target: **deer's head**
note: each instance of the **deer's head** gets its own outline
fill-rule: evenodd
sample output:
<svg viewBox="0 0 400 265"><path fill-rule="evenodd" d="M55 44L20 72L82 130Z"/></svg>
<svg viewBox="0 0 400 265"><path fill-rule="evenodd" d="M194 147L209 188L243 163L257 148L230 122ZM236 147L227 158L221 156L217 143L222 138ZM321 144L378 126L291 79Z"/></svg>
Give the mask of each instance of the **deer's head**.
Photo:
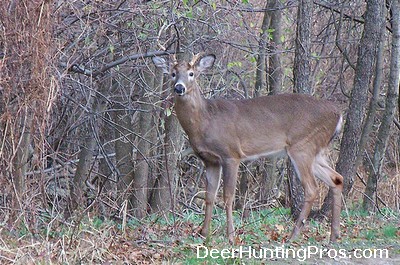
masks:
<svg viewBox="0 0 400 265"><path fill-rule="evenodd" d="M153 62L155 65L163 70L163 73L169 74L173 85L174 92L179 96L183 96L191 93L196 87L196 79L199 74L212 67L214 63L216 57L212 54L206 54L200 53L193 56L192 60L189 62L184 61L178 62L176 60L172 60L170 67L167 63L164 58L158 57L153 57Z"/></svg>

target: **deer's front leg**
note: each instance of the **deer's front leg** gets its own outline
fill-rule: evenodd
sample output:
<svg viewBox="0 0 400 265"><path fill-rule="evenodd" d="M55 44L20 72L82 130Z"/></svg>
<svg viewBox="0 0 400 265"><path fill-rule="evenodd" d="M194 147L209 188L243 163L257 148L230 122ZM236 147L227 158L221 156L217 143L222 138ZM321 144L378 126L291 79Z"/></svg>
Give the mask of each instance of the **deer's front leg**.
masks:
<svg viewBox="0 0 400 265"><path fill-rule="evenodd" d="M205 236L206 238L209 234L209 230L212 217L213 208L216 195L219 186L221 171L221 167L218 165L206 165L206 200L205 198L206 205L205 214L205 218L201 231L201 235Z"/></svg>
<svg viewBox="0 0 400 265"><path fill-rule="evenodd" d="M235 197L235 193L236 185L238 170L240 162L233 159L229 159L223 166L223 179L224 183L223 183L224 199L227 221L227 235L230 243L233 244L234 242L234 234L235 236L234 230L232 210L234 197Z"/></svg>

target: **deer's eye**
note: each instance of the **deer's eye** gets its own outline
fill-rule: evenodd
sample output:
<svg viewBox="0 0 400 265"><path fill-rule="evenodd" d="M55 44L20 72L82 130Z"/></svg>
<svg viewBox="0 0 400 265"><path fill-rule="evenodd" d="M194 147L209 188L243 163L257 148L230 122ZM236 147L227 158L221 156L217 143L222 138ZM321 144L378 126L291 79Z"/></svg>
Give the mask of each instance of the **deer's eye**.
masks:
<svg viewBox="0 0 400 265"><path fill-rule="evenodd" d="M189 72L189 76L192 77L194 76L194 73L193 72Z"/></svg>
<svg viewBox="0 0 400 265"><path fill-rule="evenodd" d="M172 78L175 78L176 74L174 73L171 74Z"/></svg>

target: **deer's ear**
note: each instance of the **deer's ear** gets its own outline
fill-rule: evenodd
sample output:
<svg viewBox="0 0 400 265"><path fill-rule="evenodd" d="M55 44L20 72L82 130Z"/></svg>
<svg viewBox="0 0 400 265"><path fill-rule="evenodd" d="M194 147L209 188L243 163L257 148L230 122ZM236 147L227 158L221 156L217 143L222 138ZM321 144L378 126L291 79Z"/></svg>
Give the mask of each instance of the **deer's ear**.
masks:
<svg viewBox="0 0 400 265"><path fill-rule="evenodd" d="M169 72L169 68L167 64L165 59L157 56L155 57L153 57L152 60L155 66L158 68L162 69L163 73L168 74Z"/></svg>
<svg viewBox="0 0 400 265"><path fill-rule="evenodd" d="M196 66L198 71L202 72L212 67L215 61L216 57L214 54L204 55L201 59L199 59L197 64Z"/></svg>

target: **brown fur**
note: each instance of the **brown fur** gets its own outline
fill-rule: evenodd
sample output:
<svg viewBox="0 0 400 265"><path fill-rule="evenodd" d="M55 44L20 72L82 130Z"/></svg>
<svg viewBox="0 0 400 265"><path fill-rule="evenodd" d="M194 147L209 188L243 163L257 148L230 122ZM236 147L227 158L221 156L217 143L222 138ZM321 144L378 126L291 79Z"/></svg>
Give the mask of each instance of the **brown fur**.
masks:
<svg viewBox="0 0 400 265"><path fill-rule="evenodd" d="M207 186L205 219L202 230L203 236L208 236L214 202L222 171L224 183L224 196L227 218L227 233L229 240L233 242L234 230L232 216L232 205L235 192L238 168L241 161L279 153L286 153L290 158L301 180L305 193L304 205L292 233L291 238L297 237L305 221L308 216L317 193L316 176L332 187L334 196L333 205L331 241L335 241L339 234L342 183L343 177L331 168L323 155L332 137L341 125L341 115L338 109L329 101L316 99L310 96L297 94L286 94L239 100L231 100L219 99L213 100L205 99L201 94L201 90L196 81L196 77L202 72L212 66L215 56L211 55L197 57L191 63L181 62L172 67L174 85L185 86L185 92L181 95L175 95L175 109L177 117L182 127L187 134L191 145L196 154L202 159L206 167L206 180ZM157 61L159 68L166 65Z"/></svg>

